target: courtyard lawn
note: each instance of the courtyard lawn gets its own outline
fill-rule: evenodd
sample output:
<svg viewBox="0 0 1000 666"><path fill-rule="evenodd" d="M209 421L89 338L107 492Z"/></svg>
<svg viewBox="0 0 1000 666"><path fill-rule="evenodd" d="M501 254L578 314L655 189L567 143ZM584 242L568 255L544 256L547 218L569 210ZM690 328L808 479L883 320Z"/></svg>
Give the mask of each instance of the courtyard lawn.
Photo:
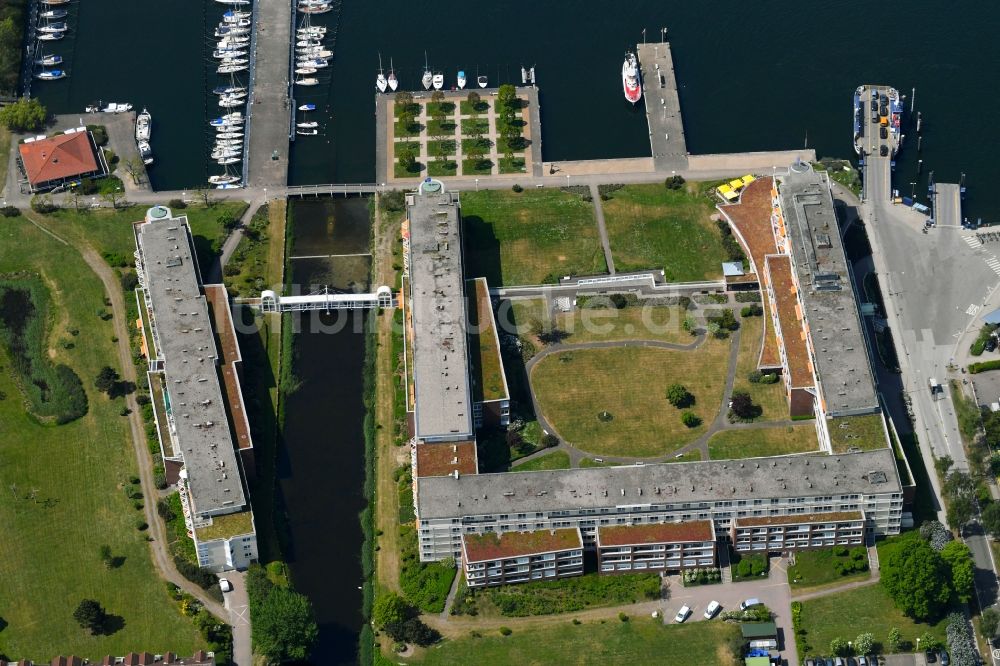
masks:
<svg viewBox="0 0 1000 666"><path fill-rule="evenodd" d="M785 420L789 419L789 409L784 384L781 380L773 384L751 383L748 379L749 374L756 369L760 357L765 321L763 316L741 318L740 347L738 354L737 367L734 383L734 390L742 390L748 392L754 403L760 406L763 411L757 422Z"/></svg>
<svg viewBox="0 0 1000 666"><path fill-rule="evenodd" d="M75 654L96 660L107 653L120 655L138 649L161 653L170 650L186 655L204 646L190 620L184 618L152 566L146 535L135 528L141 516L122 491L130 476L138 473L127 420L118 414L124 401L108 399L93 388L95 376L103 365L118 366L112 324L94 315L103 308L104 287L75 250L51 238L22 218L5 220L0 233L0 273L27 271L39 273L49 289L53 307L49 352L54 362L66 363L79 374L89 397L89 413L64 426L41 426L25 414L19 389L12 382L6 350L0 349L0 391L0 416L3 463L0 467L0 485L6 494L0 505L0 564L1 652L12 658L47 660L58 654ZM92 636L71 617L78 603L85 598L97 599L111 615L120 617L120 628L109 635ZM109 569L101 561L99 550L103 544L110 545L113 555L123 559L121 567ZM98 228L110 227L108 222L99 222ZM69 350L61 342L74 343Z"/></svg>
<svg viewBox="0 0 1000 666"><path fill-rule="evenodd" d="M482 160L463 159L462 164L462 174L466 176L471 175L490 175L492 172L493 163L489 158L485 158Z"/></svg>
<svg viewBox="0 0 1000 666"><path fill-rule="evenodd" d="M526 173L525 160L523 157L515 157L508 159L504 157L499 157L499 170L501 174L520 173Z"/></svg>
<svg viewBox="0 0 1000 666"><path fill-rule="evenodd" d="M426 127L418 119L411 125L406 125L397 118L394 122L393 127L394 137L418 137Z"/></svg>
<svg viewBox="0 0 1000 666"><path fill-rule="evenodd" d="M630 306L622 309L606 308L596 308L576 309L568 313L557 313L554 317L554 326L569 334L565 342L570 344L574 343L616 341L633 339L654 340L679 344L689 344L695 340L689 333L682 328L684 313L678 306Z"/></svg>
<svg viewBox="0 0 1000 666"><path fill-rule="evenodd" d="M796 638L800 657L811 655L828 655L831 641L836 638L853 641L861 632L871 632L877 642L885 645L890 630L895 627L899 630L904 641L915 644L915 639L927 630L944 643L947 623L946 618L933 625L915 622L897 609L892 600L879 584L875 584L825 596L802 602L801 625L806 631L805 637Z"/></svg>
<svg viewBox="0 0 1000 666"><path fill-rule="evenodd" d="M433 159L429 161L427 167L429 176L435 177L446 176L455 176L457 173L457 162L451 158L446 159Z"/></svg>
<svg viewBox="0 0 1000 666"><path fill-rule="evenodd" d="M789 584L793 589L800 590L834 584L839 584L870 579L871 571L853 572L844 576L834 568L837 563L851 563L851 556L847 554L841 556L835 555L832 548L805 550L795 553L796 564L788 569Z"/></svg>
<svg viewBox="0 0 1000 666"><path fill-rule="evenodd" d="M475 130L478 129L480 134L484 135L488 133L489 129L489 122L487 118L483 117L479 117L475 118L463 118L461 121L461 133L466 136L471 136L475 134Z"/></svg>
<svg viewBox="0 0 1000 666"><path fill-rule="evenodd" d="M599 238L592 205L579 197L559 190L547 189L519 192L505 191L463 192L462 207L465 236L466 275L470 277L486 276L491 287L552 282L566 274L581 275L605 273L607 269Z"/></svg>
<svg viewBox="0 0 1000 666"><path fill-rule="evenodd" d="M574 625L568 620L515 629L510 636L502 636L497 630L481 631L481 637L469 636L445 642L403 663L438 664L517 664L521 666L539 666L557 664L608 666L648 663L652 654L658 664L697 664L701 666L730 666L736 664L726 645L739 631L736 625L719 622L663 626L662 621L644 617L634 617L623 623L616 618ZM392 663L401 661L394 657Z"/></svg>
<svg viewBox="0 0 1000 666"><path fill-rule="evenodd" d="M489 100L481 98L475 109L469 102L467 99L460 101L460 112L462 116L470 115L474 115L477 113L484 116L490 107Z"/></svg>
<svg viewBox="0 0 1000 666"><path fill-rule="evenodd" d="M773 427L745 428L725 430L714 434L708 441L710 459L733 459L772 456L818 451L818 442L814 425L810 423L793 425L788 425Z"/></svg>
<svg viewBox="0 0 1000 666"><path fill-rule="evenodd" d="M720 409L726 375L729 346L728 340L708 339L694 351L675 351L642 347L622 347L566 351L552 354L544 358L533 367L530 379L540 408L562 439L581 449L596 455L648 457L670 454L703 434ZM666 401L665 388L675 382L682 383L695 397L696 403L686 410L677 409ZM691 411L702 420L698 426L689 428L680 421L682 411ZM610 419L599 418L604 411L610 413Z"/></svg>
<svg viewBox="0 0 1000 666"><path fill-rule="evenodd" d="M669 191L661 184L628 185L612 193L609 200L602 202L612 252L617 270L624 272L646 269L664 269L668 282L707 280L721 278L721 263L729 259L723 247L720 233L710 218L714 211L712 200L687 189Z"/></svg>
<svg viewBox="0 0 1000 666"><path fill-rule="evenodd" d="M562 451L557 451L533 459L525 463L513 467L511 471L518 472L546 470L569 469L570 465L569 455Z"/></svg>

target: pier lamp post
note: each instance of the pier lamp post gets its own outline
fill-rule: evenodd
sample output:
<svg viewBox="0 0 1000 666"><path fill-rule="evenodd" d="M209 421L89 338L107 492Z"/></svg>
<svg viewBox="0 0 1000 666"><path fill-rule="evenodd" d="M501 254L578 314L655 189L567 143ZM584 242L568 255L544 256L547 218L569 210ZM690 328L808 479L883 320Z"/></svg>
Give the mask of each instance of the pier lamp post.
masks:
<svg viewBox="0 0 1000 666"><path fill-rule="evenodd" d="M263 189L264 201L266 204L268 200L267 197L267 188L265 186Z"/></svg>
<svg viewBox="0 0 1000 666"><path fill-rule="evenodd" d="M479 179L477 178L475 180L476 186L476 190L478 193L479 189Z"/></svg>
<svg viewBox="0 0 1000 666"><path fill-rule="evenodd" d="M911 185L911 200L915 195L915 187L916 183L915 181L910 183Z"/></svg>
<svg viewBox="0 0 1000 666"><path fill-rule="evenodd" d="M667 32L667 28L662 26L661 31L661 43L666 41L665 40L665 36Z"/></svg>

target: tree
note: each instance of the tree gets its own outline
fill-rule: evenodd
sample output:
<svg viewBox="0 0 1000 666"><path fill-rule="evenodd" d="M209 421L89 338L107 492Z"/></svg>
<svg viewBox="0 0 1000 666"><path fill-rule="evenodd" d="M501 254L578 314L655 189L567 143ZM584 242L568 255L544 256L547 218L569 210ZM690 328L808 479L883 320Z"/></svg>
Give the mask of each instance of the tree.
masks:
<svg viewBox="0 0 1000 666"><path fill-rule="evenodd" d="M100 371L95 381L95 386L100 392L110 393L119 379L118 372L109 366L104 366Z"/></svg>
<svg viewBox="0 0 1000 666"><path fill-rule="evenodd" d="M210 189L206 188L196 188L193 193L198 199L200 199L205 207L211 207L215 205L215 200Z"/></svg>
<svg viewBox="0 0 1000 666"><path fill-rule="evenodd" d="M485 152L481 141L472 141L466 153L476 166L480 165L484 159L485 155Z"/></svg>
<svg viewBox="0 0 1000 666"><path fill-rule="evenodd" d="M413 104L414 99L412 93L405 91L400 91L395 94L394 102L396 106L401 107L408 107Z"/></svg>
<svg viewBox="0 0 1000 666"><path fill-rule="evenodd" d="M952 588L958 600L963 603L968 603L972 598L974 582L974 565L970 549L961 541L950 541L940 552L940 556L949 566L951 573L951 582Z"/></svg>
<svg viewBox="0 0 1000 666"><path fill-rule="evenodd" d="M688 407L694 403L694 396L682 384L675 383L668 386L666 393L667 400L675 407L680 408Z"/></svg>
<svg viewBox="0 0 1000 666"><path fill-rule="evenodd" d="M391 592L378 595L373 605L372 612L372 621L376 627L383 627L387 625L401 623L413 615L413 609L398 595Z"/></svg>
<svg viewBox="0 0 1000 666"><path fill-rule="evenodd" d="M91 599L83 599L75 610L73 614L74 619L79 623L81 627L89 630L92 635L96 635L101 632L107 620L107 614L99 602Z"/></svg>
<svg viewBox="0 0 1000 666"><path fill-rule="evenodd" d="M123 199L123 194L117 189L110 189L101 193L101 199L111 204L114 209L118 209L118 203Z"/></svg>
<svg viewBox="0 0 1000 666"><path fill-rule="evenodd" d="M106 568L112 568L113 562L113 557L111 547L106 544L100 547L99 552L101 560L105 564Z"/></svg>
<svg viewBox="0 0 1000 666"><path fill-rule="evenodd" d="M987 608L982 612L980 624L980 631L983 637L988 641L992 642L996 636L998 628L1000 628L1000 613L993 608Z"/></svg>
<svg viewBox="0 0 1000 666"><path fill-rule="evenodd" d="M990 502L983 510L981 516L981 521L985 530L995 538L1000 538L1000 502Z"/></svg>
<svg viewBox="0 0 1000 666"><path fill-rule="evenodd" d="M470 91L467 97L467 101L472 111L473 115L478 115L478 108L481 103L481 97L478 92L474 91Z"/></svg>
<svg viewBox="0 0 1000 666"><path fill-rule="evenodd" d="M918 638L919 644L924 650L936 650L941 648L941 642L932 634L928 631L926 631Z"/></svg>
<svg viewBox="0 0 1000 666"><path fill-rule="evenodd" d="M443 92L437 89L431 96L431 101L435 104L440 107L444 100L445 96Z"/></svg>
<svg viewBox="0 0 1000 666"><path fill-rule="evenodd" d="M138 185L140 181L139 177L142 172L142 162L138 158L130 157L124 161L124 167L126 171L130 176L134 184Z"/></svg>
<svg viewBox="0 0 1000 666"><path fill-rule="evenodd" d="M416 171L417 169L416 155L412 147L408 145L402 148L398 154L398 158L401 166L403 166L406 171L411 172Z"/></svg>
<svg viewBox="0 0 1000 666"><path fill-rule="evenodd" d="M254 648L273 662L302 661L307 659L318 634L318 630L311 604L304 595L280 586L273 586L257 606L252 618Z"/></svg>
<svg viewBox="0 0 1000 666"><path fill-rule="evenodd" d="M0 108L0 122L10 130L19 132L30 131L36 131L44 125L47 117L47 111L37 98L20 98L15 102Z"/></svg>
<svg viewBox="0 0 1000 666"><path fill-rule="evenodd" d="M948 521L952 527L960 528L970 521L975 511L976 501L976 486L975 482L968 473L961 471L953 471L948 474L942 487L942 492L946 500Z"/></svg>
<svg viewBox="0 0 1000 666"><path fill-rule="evenodd" d="M744 391L734 391L731 398L730 411L733 416L738 420L747 421L752 420L760 416L762 412L762 408L754 404L750 395Z"/></svg>
<svg viewBox="0 0 1000 666"><path fill-rule="evenodd" d="M81 203L84 199L79 189L75 187L69 191L69 197L71 201L76 212L79 213L81 209Z"/></svg>
<svg viewBox="0 0 1000 666"><path fill-rule="evenodd" d="M887 639L887 648L890 653L896 653L901 647L902 639L901 634L898 628L894 627L888 632Z"/></svg>
<svg viewBox="0 0 1000 666"><path fill-rule="evenodd" d="M911 534L886 548L881 567L881 584L904 614L916 620L927 620L939 617L950 600L952 594L950 570L942 558L916 533Z"/></svg>
<svg viewBox="0 0 1000 666"><path fill-rule="evenodd" d="M684 425L689 428L694 428L701 424L702 419L692 412L688 411L684 411L681 416L681 420Z"/></svg>
<svg viewBox="0 0 1000 666"><path fill-rule="evenodd" d="M856 639L853 646L856 654L863 655L869 654L873 651L874 643L874 638L873 634L869 632L866 632L859 635Z"/></svg>
<svg viewBox="0 0 1000 666"><path fill-rule="evenodd" d="M239 226L240 220L233 212L226 210L218 214L217 221L221 226L227 230L231 230Z"/></svg>
<svg viewBox="0 0 1000 666"><path fill-rule="evenodd" d="M840 637L836 637L830 641L830 651L837 656L847 656L849 649L847 641Z"/></svg>

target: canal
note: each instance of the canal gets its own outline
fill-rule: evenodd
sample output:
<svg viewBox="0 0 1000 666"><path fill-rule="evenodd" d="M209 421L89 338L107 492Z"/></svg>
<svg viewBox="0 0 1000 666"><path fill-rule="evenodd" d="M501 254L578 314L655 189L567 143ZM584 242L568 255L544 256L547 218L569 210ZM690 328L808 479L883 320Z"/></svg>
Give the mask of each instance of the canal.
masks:
<svg viewBox="0 0 1000 666"><path fill-rule="evenodd" d="M365 313L342 312L333 314L307 313L292 316L296 327L293 368L297 388L284 399L284 448L279 461L278 477L287 517L288 546L285 553L296 589L309 597L314 606L320 634L310 663L323 666L355 663L361 619L361 586L363 580L360 559L362 533L358 516L364 507L363 368L365 340L362 330ZM370 226L367 199L317 199L292 203L294 241L291 256L367 252ZM324 285L338 289L367 289L370 263L366 256L290 260L292 281L304 294Z"/></svg>

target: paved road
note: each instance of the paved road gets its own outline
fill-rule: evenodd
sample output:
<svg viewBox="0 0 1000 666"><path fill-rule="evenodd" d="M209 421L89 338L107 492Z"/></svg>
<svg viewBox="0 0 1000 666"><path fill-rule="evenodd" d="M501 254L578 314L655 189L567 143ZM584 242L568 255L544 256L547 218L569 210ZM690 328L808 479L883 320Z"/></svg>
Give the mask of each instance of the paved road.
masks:
<svg viewBox="0 0 1000 666"><path fill-rule="evenodd" d="M229 571L219 576L226 578L232 586L232 590L224 595L224 603L233 632L233 662L235 666L253 666L252 656L251 627L249 614L245 572Z"/></svg>

